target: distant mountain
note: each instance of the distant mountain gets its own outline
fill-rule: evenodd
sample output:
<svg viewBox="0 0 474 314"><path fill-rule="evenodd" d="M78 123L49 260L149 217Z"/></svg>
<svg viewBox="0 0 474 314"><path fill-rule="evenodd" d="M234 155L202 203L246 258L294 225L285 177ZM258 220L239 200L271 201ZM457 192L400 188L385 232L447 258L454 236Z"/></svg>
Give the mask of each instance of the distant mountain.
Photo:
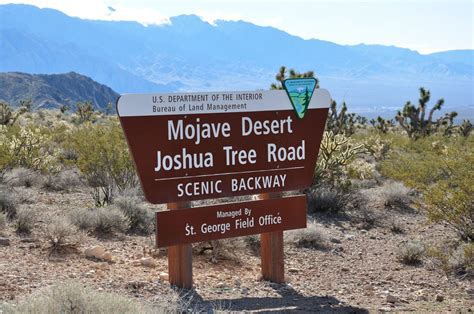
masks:
<svg viewBox="0 0 474 314"><path fill-rule="evenodd" d="M172 17L169 24L144 26L134 22L117 22L86 20L70 17L56 10L39 8L27 5L0 5L0 71L19 71L31 73L61 73L72 71L84 74L111 87L120 93L132 92L267 89L272 81L280 65L286 65L301 71L314 70L321 82L321 86L329 89L334 99L347 102L353 110L364 113L392 112L408 100L416 101L419 87L423 86L431 90L432 98L446 98L446 108L463 106L469 108L474 106L474 68L473 51L451 51L428 55L424 55L412 50L390 46L370 45L346 46L316 39L305 40L271 27L262 27L242 21L217 21L212 25L193 15Z"/></svg>
<svg viewBox="0 0 474 314"><path fill-rule="evenodd" d="M108 86L100 84L88 77L72 72L64 74L42 75L34 75L17 72L9 72L7 73L0 73L0 101L5 101L15 107L19 105L21 100L31 100L33 104L33 109L46 108L57 108L62 105L68 105L72 108L78 102L82 102L89 101L93 103L95 108L100 110L105 109L108 103L114 104L119 95Z"/></svg>

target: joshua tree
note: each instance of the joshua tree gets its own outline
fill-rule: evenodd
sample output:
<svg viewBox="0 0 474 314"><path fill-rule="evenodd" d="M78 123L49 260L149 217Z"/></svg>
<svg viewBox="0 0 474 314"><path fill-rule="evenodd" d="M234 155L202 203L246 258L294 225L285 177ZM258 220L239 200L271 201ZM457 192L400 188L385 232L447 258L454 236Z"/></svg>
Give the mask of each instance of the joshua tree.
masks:
<svg viewBox="0 0 474 314"><path fill-rule="evenodd" d="M275 77L277 81L276 83L272 83L270 87L271 89L275 90L279 90L283 89L283 81L288 78L315 78L316 80L316 88L319 88L319 81L314 75L314 71L309 71L302 73L297 72L293 69L289 69L289 77L287 77L287 69L285 66L281 66L279 70L279 71Z"/></svg>
<svg viewBox="0 0 474 314"><path fill-rule="evenodd" d="M472 123L468 120L465 119L459 127L459 134L465 137L467 137L469 136L471 132L473 127Z"/></svg>
<svg viewBox="0 0 474 314"><path fill-rule="evenodd" d="M417 108L409 101L406 103L402 111L399 111L395 118L399 123L401 127L405 130L410 138L415 139L429 135L438 129L442 124L446 125L458 114L454 112L447 114L443 117L439 118L435 121L433 121L433 116L434 112L441 109L444 103L444 99L439 99L428 114L428 118L426 120L427 108L427 104L430 99L430 91L420 87L420 96Z"/></svg>
<svg viewBox="0 0 474 314"><path fill-rule="evenodd" d="M326 130L331 131L334 135L339 134L344 134L348 136L352 135L355 131L355 124L358 116L354 113L348 114L347 111L347 106L345 102L343 102L342 106L339 112L337 110L337 105L336 101L332 101L331 106L326 123Z"/></svg>
<svg viewBox="0 0 474 314"><path fill-rule="evenodd" d="M392 120L394 119L386 120L378 115L377 119L372 119L370 120L370 124L377 130L383 133L387 133L389 129L389 127L393 127L394 125L394 121Z"/></svg>

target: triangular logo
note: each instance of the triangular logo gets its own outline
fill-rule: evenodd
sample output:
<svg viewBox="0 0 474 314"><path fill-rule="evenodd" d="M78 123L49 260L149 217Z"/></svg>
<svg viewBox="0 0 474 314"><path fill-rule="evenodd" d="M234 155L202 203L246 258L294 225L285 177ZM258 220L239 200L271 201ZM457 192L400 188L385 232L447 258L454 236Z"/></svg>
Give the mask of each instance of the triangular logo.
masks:
<svg viewBox="0 0 474 314"><path fill-rule="evenodd" d="M303 118L310 103L314 90L316 86L316 78L298 78L296 79L288 79L283 82L283 85L289 97L298 118L303 119Z"/></svg>

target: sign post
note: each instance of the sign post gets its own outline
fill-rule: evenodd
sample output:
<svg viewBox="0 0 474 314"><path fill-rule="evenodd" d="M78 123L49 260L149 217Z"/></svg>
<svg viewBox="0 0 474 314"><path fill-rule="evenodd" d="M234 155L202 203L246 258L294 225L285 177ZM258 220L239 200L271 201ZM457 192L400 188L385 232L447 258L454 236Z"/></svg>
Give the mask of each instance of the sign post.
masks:
<svg viewBox="0 0 474 314"><path fill-rule="evenodd" d="M146 199L153 204L167 203L169 211L157 212L157 247L168 246L170 283L181 287L192 288L191 243L261 233L262 278L277 282L284 282L283 230L306 228L306 198L302 196L281 198L274 196L284 191L301 190L311 185L320 144L331 99L327 90L315 89L315 79L285 80L285 90L159 94L132 94L122 95L117 102L117 111L131 151ZM190 202L196 200L257 194L261 197L258 201L222 204L195 208L190 208Z"/></svg>

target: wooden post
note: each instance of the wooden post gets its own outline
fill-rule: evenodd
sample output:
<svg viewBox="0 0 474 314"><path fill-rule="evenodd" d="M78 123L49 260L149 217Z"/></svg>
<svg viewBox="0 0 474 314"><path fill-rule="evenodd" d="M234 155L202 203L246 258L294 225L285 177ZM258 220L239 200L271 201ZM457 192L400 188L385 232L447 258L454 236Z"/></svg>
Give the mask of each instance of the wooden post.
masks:
<svg viewBox="0 0 474 314"><path fill-rule="evenodd" d="M189 243L184 245L180 245L172 246L168 247L168 266L169 280L170 284L182 288L191 289L193 285L192 270L192 247ZM178 203L168 203L167 206L169 210L177 210L187 208L190 206L190 202L182 202Z"/></svg>
<svg viewBox="0 0 474 314"><path fill-rule="evenodd" d="M260 235L261 249L261 264L262 276L264 280L266 280L277 283L284 283L284 261L283 238L283 231L276 231L274 232L264 233ZM273 197L267 193L265 194L260 194L259 197L261 199L269 199Z"/></svg>

